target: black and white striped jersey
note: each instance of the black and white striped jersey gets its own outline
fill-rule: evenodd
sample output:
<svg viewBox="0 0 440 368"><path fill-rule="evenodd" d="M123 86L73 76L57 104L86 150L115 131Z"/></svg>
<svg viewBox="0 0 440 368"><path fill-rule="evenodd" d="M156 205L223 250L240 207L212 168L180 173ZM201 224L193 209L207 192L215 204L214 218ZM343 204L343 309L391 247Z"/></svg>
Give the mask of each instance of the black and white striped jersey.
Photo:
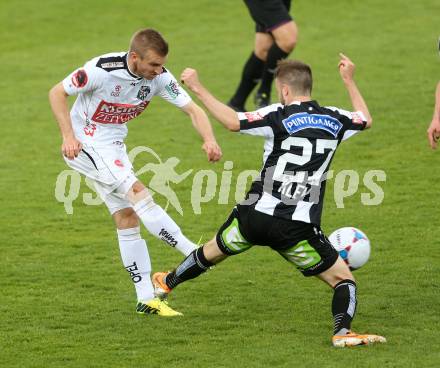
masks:
<svg viewBox="0 0 440 368"><path fill-rule="evenodd" d="M367 120L361 112L351 112L333 107L322 107L315 100L306 102L294 102L289 105L274 104L253 112L238 113L241 133L265 137L263 160L263 167L259 177L253 182L246 199L242 204L254 205L255 210L277 217L320 225L325 187L325 179L334 154L339 144L365 128Z"/></svg>

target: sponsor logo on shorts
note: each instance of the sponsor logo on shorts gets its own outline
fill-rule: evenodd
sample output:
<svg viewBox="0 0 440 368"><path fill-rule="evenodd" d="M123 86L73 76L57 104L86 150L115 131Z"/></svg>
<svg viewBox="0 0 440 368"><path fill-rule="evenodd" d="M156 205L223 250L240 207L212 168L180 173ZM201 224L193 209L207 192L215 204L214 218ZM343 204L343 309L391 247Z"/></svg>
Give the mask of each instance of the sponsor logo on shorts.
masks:
<svg viewBox="0 0 440 368"><path fill-rule="evenodd" d="M135 272L138 271L139 271L137 266L136 262L133 262L133 264L125 267L125 268L129 274L133 282L136 283L140 282L142 279L142 277L139 272Z"/></svg>
<svg viewBox="0 0 440 368"><path fill-rule="evenodd" d="M310 128L315 129L321 129L326 131L333 135L336 138L338 134L342 127L342 123L338 120L328 115L315 114L301 113L297 113L299 114L294 114L283 120L282 122L285 128L289 134L292 134L302 130Z"/></svg>
<svg viewBox="0 0 440 368"><path fill-rule="evenodd" d="M111 103L103 100L98 106L92 118L93 121L104 124L123 124L136 117L142 113L145 109L149 103L149 101L144 101L141 103L136 105L128 104Z"/></svg>
<svg viewBox="0 0 440 368"><path fill-rule="evenodd" d="M248 122L252 122L262 120L264 117L257 111L255 112L246 112L244 113Z"/></svg>
<svg viewBox="0 0 440 368"><path fill-rule="evenodd" d="M162 237L160 238L171 246L174 247L177 245L177 242L174 237L170 234L164 229L162 228L159 234L159 237Z"/></svg>
<svg viewBox="0 0 440 368"><path fill-rule="evenodd" d="M82 69L79 69L72 77L72 82L75 87L80 88L84 87L87 83L88 81L88 77L86 72Z"/></svg>
<svg viewBox="0 0 440 368"><path fill-rule="evenodd" d="M323 265L324 261L322 259L320 262L310 267L307 267L307 266L303 268L304 270L309 271L314 271Z"/></svg>
<svg viewBox="0 0 440 368"><path fill-rule="evenodd" d="M124 167L124 165L121 160L118 159L114 161L114 164L119 167Z"/></svg>

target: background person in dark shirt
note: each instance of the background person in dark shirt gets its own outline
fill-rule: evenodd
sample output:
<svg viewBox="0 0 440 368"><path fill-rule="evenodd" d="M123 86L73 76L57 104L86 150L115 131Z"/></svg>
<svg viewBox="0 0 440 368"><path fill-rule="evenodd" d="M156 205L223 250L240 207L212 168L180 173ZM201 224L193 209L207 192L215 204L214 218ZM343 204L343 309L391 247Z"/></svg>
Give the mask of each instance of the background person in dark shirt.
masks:
<svg viewBox="0 0 440 368"><path fill-rule="evenodd" d="M291 0L244 0L252 18L256 24L255 46L253 51L244 66L240 82L236 91L227 104L237 111L246 111L245 107L245 103L248 97L256 85L260 82L260 85L256 93L254 101L257 108L265 107L270 104L271 87L275 70L278 61L287 57L295 47L297 38L297 27L289 13L291 4Z"/></svg>

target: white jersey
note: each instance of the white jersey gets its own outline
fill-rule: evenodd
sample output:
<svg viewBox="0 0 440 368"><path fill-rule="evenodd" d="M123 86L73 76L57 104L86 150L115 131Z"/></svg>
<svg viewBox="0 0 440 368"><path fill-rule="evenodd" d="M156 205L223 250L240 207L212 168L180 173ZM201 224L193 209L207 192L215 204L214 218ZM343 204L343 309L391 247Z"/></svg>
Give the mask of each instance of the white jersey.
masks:
<svg viewBox="0 0 440 368"><path fill-rule="evenodd" d="M83 67L76 70L63 80L64 89L68 95L78 95L70 113L74 132L77 139L84 144L92 146L105 146L114 142L123 141L128 133L126 123L142 113L156 94L178 107L183 107L191 101L190 97L167 69L163 68L163 72L152 80L148 80L130 73L127 63L127 52L105 54L87 62Z"/></svg>

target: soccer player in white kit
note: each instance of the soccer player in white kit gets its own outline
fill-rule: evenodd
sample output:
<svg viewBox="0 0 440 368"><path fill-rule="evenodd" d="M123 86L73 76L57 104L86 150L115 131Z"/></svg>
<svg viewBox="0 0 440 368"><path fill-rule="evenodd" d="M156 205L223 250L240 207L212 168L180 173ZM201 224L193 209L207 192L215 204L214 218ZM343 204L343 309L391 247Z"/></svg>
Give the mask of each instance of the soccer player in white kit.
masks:
<svg viewBox="0 0 440 368"><path fill-rule="evenodd" d="M144 314L155 314L163 316L175 316L181 314L172 309L164 302L154 296L154 290L150 278L151 264L145 240L140 235L140 220L151 234L174 247L186 256L197 247L183 235L179 227L160 206L156 204L148 190L136 177L127 155L124 140L127 134L127 122L141 114L147 107L153 97L158 95L179 108L190 117L195 128L204 141L202 148L206 153L209 161L218 161L223 154L217 143L206 113L198 106L180 86L171 73L164 67L168 53L168 45L160 33L152 29L143 29L133 35L128 52L112 53L94 58L52 88L49 94L50 104L60 129L63 140L62 151L67 165L94 181L96 189L106 204L115 222L123 265L130 275L136 289L137 299L136 312ZM67 98L77 94L77 98L69 114Z"/></svg>

